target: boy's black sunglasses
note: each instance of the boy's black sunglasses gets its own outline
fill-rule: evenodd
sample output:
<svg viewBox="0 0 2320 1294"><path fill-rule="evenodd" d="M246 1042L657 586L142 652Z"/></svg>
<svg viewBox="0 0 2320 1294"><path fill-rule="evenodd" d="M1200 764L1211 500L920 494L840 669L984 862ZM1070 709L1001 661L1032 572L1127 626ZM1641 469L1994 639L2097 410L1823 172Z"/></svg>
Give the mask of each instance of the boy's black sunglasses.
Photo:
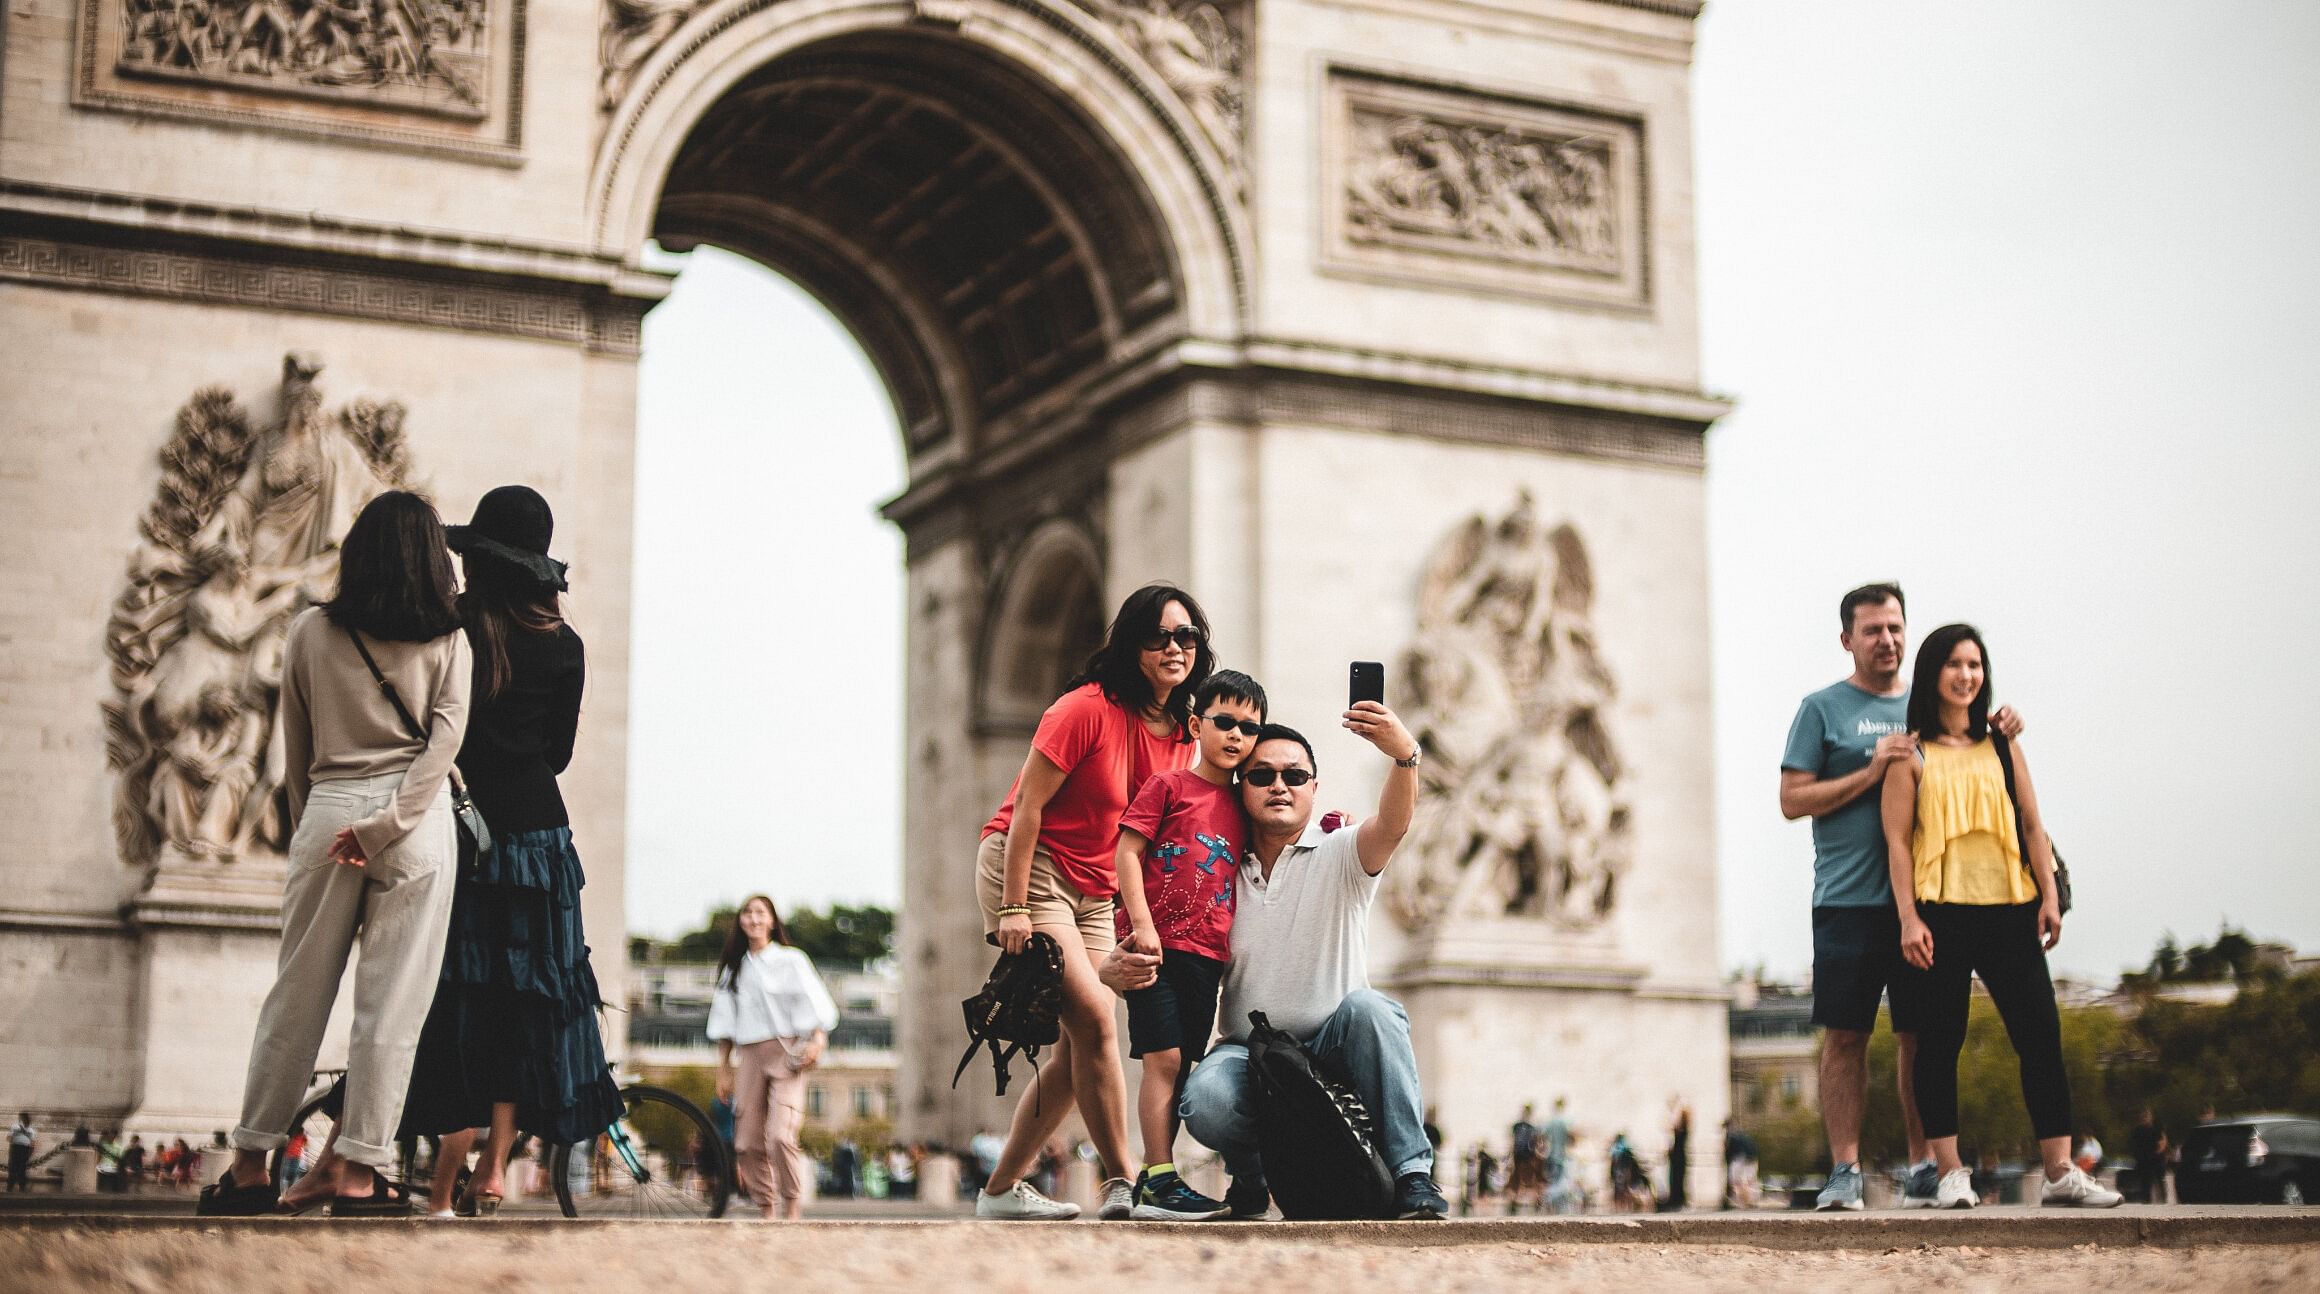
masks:
<svg viewBox="0 0 2320 1294"><path fill-rule="evenodd" d="M1299 768L1276 769L1268 767L1259 767L1242 772L1241 777L1242 782L1260 787L1271 787L1277 778L1287 786L1292 788L1301 787L1312 781L1315 776L1313 772Z"/></svg>
<svg viewBox="0 0 2320 1294"><path fill-rule="evenodd" d="M1262 720L1235 717L1221 712L1201 716L1204 722L1226 733L1241 731L1254 737L1263 726Z"/></svg>
<svg viewBox="0 0 2320 1294"><path fill-rule="evenodd" d="M1188 652L1196 650L1205 640L1205 635L1197 627L1186 625L1172 631L1164 630L1157 631L1147 636L1142 643L1143 651L1162 651L1172 641L1180 649Z"/></svg>

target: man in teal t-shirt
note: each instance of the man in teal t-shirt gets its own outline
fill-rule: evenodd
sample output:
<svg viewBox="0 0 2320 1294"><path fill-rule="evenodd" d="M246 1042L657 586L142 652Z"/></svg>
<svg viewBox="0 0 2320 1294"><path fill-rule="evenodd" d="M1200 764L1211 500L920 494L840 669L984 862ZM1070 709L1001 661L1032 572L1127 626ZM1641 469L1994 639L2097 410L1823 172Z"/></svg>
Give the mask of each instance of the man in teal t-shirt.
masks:
<svg viewBox="0 0 2320 1294"><path fill-rule="evenodd" d="M1932 1204L1937 1181L1917 1116L1911 1074L1919 1009L1918 972L1900 957L1900 931L1890 883L1879 796L1886 769L1914 750L1906 729L1907 686L1902 677L1906 602L1895 584L1871 584L1847 593L1840 603L1841 643L1855 661L1851 676L1805 697L1792 724L1782 762L1780 805L1785 818L1811 816L1815 853L1813 1022L1824 1030L1819 1066L1821 1108L1834 1168L1817 1207L1854 1210L1864 1208L1858 1160L1860 1123L1866 1096L1866 1050L1881 1000L1890 992L1900 1100L1913 1165L1904 1207Z"/></svg>

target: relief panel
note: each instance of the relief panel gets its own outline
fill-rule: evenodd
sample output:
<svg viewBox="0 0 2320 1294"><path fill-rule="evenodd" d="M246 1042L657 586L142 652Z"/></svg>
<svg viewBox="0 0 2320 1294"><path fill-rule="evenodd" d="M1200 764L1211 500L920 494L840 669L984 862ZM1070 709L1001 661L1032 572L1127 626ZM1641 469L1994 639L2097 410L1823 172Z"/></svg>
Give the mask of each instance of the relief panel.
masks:
<svg viewBox="0 0 2320 1294"><path fill-rule="evenodd" d="M1367 277L1429 281L1619 307L1649 306L1643 123L1641 117L1334 68L1325 86L1323 269Z"/></svg>

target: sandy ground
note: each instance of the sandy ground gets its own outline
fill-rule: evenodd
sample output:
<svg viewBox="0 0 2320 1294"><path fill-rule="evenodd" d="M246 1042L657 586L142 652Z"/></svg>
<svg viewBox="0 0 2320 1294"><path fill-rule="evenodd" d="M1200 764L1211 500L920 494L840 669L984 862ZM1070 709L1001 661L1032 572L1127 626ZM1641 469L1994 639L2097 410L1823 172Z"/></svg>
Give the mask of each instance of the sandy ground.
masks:
<svg viewBox="0 0 2320 1294"><path fill-rule="evenodd" d="M2288 1244L2042 1248L1933 1247L1800 1251L1717 1244L1646 1245L1542 1242L1524 1238L1427 1245L1315 1235L1210 1239L1178 1229L1093 1226L620 1224L608 1226L288 1222L127 1228L0 1225L0 1290L194 1294L342 1290L378 1294L475 1290L718 1291L938 1289L955 1291L1226 1290L1257 1294L1297 1291L1633 1291L1737 1289L1967 1291L2320 1290L2320 1246Z"/></svg>

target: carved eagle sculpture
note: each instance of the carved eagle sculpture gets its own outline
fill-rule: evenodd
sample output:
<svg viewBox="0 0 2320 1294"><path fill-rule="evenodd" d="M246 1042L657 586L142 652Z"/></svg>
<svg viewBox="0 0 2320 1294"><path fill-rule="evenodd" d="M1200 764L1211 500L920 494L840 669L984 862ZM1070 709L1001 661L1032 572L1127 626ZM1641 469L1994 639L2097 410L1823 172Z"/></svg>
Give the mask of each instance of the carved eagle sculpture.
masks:
<svg viewBox="0 0 2320 1294"><path fill-rule="evenodd" d="M361 401L326 419L313 381L321 363L295 353L285 358L279 417L261 428L225 388L203 388L181 409L160 455L162 473L105 634L114 697L104 704L108 764L117 776L113 818L122 861L142 869L230 862L255 849L278 853L286 846L289 826L280 799L282 745L275 732L284 635L295 613L332 592L339 543L356 512L380 491L401 487L408 475L402 405Z"/></svg>

